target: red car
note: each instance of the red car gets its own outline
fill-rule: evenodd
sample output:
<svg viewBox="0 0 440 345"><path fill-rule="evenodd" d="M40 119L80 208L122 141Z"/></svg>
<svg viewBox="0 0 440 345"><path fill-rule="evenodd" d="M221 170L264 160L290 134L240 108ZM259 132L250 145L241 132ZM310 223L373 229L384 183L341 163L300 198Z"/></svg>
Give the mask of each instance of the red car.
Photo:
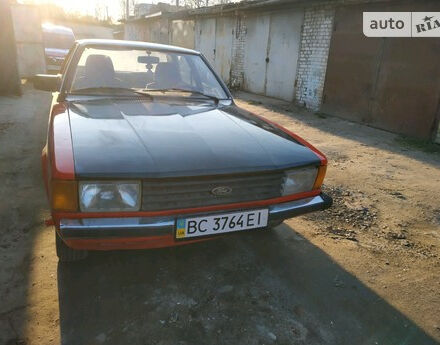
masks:
<svg viewBox="0 0 440 345"><path fill-rule="evenodd" d="M331 198L322 193L321 188L326 170L327 161L324 155L301 138L278 125L237 107L229 91L201 54L195 51L171 46L138 42L101 40L85 40L76 42L69 54L60 75L38 75L35 80L35 87L55 92L50 114L47 141L42 153L44 178L56 232L57 253L60 259L66 261L84 258L89 250L136 249L181 245L232 232L271 228L286 219L309 212L325 209L331 205Z"/></svg>

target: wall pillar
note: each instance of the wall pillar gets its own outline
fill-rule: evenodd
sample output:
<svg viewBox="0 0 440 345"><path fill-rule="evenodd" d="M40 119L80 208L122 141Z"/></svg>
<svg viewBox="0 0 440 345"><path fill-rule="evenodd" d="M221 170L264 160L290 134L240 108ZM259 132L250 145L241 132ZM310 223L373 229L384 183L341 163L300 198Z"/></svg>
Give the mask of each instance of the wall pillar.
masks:
<svg viewBox="0 0 440 345"><path fill-rule="evenodd" d="M295 103L317 112L321 107L327 63L333 26L334 15L335 11L334 8L328 5L305 8L305 13L301 38L299 58L297 71L295 95Z"/></svg>

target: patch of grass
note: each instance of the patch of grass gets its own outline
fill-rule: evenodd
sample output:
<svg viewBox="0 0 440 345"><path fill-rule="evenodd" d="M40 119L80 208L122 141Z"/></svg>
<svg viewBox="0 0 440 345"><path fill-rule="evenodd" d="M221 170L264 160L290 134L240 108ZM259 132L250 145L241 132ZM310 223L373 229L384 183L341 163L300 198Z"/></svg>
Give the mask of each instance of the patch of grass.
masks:
<svg viewBox="0 0 440 345"><path fill-rule="evenodd" d="M316 115L318 117L323 119L327 118L328 115L324 113L320 112L315 112L314 115Z"/></svg>
<svg viewBox="0 0 440 345"><path fill-rule="evenodd" d="M261 101L251 100L249 100L248 103L252 105L261 105L262 103Z"/></svg>
<svg viewBox="0 0 440 345"><path fill-rule="evenodd" d="M407 148L415 149L418 150L429 153L440 153L440 145L426 140L423 140L405 136L398 136L395 140L397 143Z"/></svg>

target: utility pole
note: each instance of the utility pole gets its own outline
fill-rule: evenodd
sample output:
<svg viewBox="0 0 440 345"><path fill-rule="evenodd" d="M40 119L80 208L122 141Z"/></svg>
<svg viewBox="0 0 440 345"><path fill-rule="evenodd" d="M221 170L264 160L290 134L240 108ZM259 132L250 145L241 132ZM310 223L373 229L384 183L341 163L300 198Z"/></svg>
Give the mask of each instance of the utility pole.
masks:
<svg viewBox="0 0 440 345"><path fill-rule="evenodd" d="M130 0L125 0L126 4L126 20L130 19L129 18L130 11L129 4Z"/></svg>

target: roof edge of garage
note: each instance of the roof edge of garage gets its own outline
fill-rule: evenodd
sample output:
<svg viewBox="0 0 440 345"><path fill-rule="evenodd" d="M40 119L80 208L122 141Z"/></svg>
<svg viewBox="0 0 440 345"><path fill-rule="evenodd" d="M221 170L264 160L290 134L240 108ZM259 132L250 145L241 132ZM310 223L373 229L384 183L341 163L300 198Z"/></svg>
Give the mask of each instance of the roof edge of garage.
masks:
<svg viewBox="0 0 440 345"><path fill-rule="evenodd" d="M167 17L172 20L181 19L191 19L196 17L209 16L234 13L240 12L266 10L273 10L305 6L309 7L323 5L347 5L377 2L377 3L384 2L395 2L399 0L255 0L251 1L245 1L234 3L222 4L211 6L192 9L187 9L169 13L167 13Z"/></svg>
<svg viewBox="0 0 440 345"><path fill-rule="evenodd" d="M273 10L300 7L305 6L309 7L323 5L335 6L338 5L350 5L368 3L395 2L399 0L254 0L250 1L245 1L197 8L180 10L171 12L165 11L161 11L139 18L132 18L128 20L121 20L121 22L144 22L158 20L162 18L172 20L177 20L192 19L197 17L212 16L226 14L235 14L239 12Z"/></svg>

